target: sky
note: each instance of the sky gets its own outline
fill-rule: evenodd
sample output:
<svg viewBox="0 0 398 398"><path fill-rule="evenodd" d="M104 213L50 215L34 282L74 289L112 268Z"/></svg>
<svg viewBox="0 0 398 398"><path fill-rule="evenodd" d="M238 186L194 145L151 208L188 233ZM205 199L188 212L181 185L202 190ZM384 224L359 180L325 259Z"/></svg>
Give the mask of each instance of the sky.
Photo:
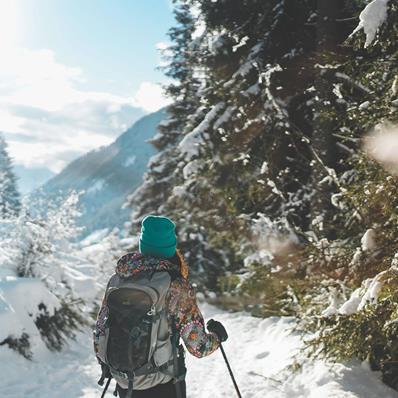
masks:
<svg viewBox="0 0 398 398"><path fill-rule="evenodd" d="M58 172L73 159L90 150L110 143L141 116L159 109L168 103L168 99L164 97L160 84L167 82L166 77L157 68L161 63L160 48L164 48L168 42L167 31L174 23L171 0L0 0L0 130L6 138L15 165L32 169L43 168Z"/></svg>

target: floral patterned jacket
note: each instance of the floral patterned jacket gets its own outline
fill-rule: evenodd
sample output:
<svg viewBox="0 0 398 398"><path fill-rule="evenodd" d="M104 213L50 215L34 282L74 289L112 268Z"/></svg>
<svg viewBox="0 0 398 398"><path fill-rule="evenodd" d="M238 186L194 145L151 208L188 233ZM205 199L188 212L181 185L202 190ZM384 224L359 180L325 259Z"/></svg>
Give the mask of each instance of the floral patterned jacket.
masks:
<svg viewBox="0 0 398 398"><path fill-rule="evenodd" d="M219 347L219 340L216 334L206 332L203 317L198 307L196 300L195 292L188 280L182 277L176 277L171 284L166 299L166 308L170 326L172 321L184 342L186 349L193 355L199 358L209 355ZM178 266L167 260L161 259L154 257L145 256L138 252L133 252L123 256L118 260L115 272L124 277L128 277L141 272L165 271L172 272L179 272ZM107 315L107 308L104 302L100 309L97 317L96 326L98 330L104 329L104 325ZM96 342L94 339L94 348L97 353Z"/></svg>

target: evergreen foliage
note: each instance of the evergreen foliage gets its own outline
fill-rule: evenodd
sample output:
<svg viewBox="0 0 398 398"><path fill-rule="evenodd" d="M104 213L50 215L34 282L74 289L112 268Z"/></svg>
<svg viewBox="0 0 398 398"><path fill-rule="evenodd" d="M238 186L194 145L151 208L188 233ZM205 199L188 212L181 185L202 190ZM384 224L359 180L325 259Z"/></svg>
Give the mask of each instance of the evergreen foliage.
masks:
<svg viewBox="0 0 398 398"><path fill-rule="evenodd" d="M16 338L12 336L7 337L7 338L0 342L0 346L5 345L6 345L11 349L17 352L24 357L29 360L33 359L32 358L32 354L30 350L29 334L25 333L21 333L23 334L18 338Z"/></svg>
<svg viewBox="0 0 398 398"><path fill-rule="evenodd" d="M92 303L84 303L85 298L95 295L93 279L83 274L78 268L88 265L75 255L72 240L80 233L80 228L76 226L76 219L80 213L77 208L79 195L72 192L68 197L57 203L24 202L18 215L2 220L0 227L1 231L0 248L2 255L2 266L6 272L10 273L10 278L0 280L6 289L3 301L5 307L2 315L9 316L8 320L18 317L22 330L16 330L1 342L31 360L34 356L33 348L37 348L37 338L43 342L48 349L59 352L69 338L73 338L80 327L87 324L84 313ZM16 300L16 307L8 314L7 291L11 300ZM25 296L20 296L22 289L29 289Z"/></svg>
<svg viewBox="0 0 398 398"><path fill-rule="evenodd" d="M167 74L175 80L166 90L176 102L168 108L169 121L163 125L155 143L160 152L152 161L144 183L132 198L134 232L142 216L151 212L173 217L178 225L181 249L186 252L196 280L210 288L219 288L222 302L232 308L245 308L260 316L294 314L304 319L307 330L316 327L321 337L310 344L335 359L355 355L362 359L371 357L375 368L382 369L387 380L393 362L397 360L393 340L397 338L395 328L391 328L395 315L395 278L384 297L357 308L351 313L338 313L338 307L357 289L374 281L394 264L397 251L397 169L389 165L381 165L369 155L364 143L369 132L376 136L390 123L397 124L398 66L398 8L395 2L388 2L388 19L379 27L375 40L365 48L365 37L361 31L350 35L358 23L358 16L365 5L364 1L260 0L241 1L225 0L186 0L177 2L176 13L178 25L169 32L173 45L169 48ZM324 303L329 294L334 303L326 314ZM347 336L352 336L349 350L344 351Z"/></svg>
<svg viewBox="0 0 398 398"><path fill-rule="evenodd" d="M48 348L53 351L60 351L64 345L68 338L75 338L75 332L84 325L88 326L85 320L79 313L76 307L76 303L70 303L62 302L60 308L54 310L54 314L51 316L45 304L41 303L39 306L39 314L35 320L35 324L38 329L39 330L43 340Z"/></svg>
<svg viewBox="0 0 398 398"><path fill-rule="evenodd" d="M18 214L21 206L20 199L20 195L17 189L16 177L12 168L12 161L8 154L6 142L2 136L0 136L0 218L9 218Z"/></svg>

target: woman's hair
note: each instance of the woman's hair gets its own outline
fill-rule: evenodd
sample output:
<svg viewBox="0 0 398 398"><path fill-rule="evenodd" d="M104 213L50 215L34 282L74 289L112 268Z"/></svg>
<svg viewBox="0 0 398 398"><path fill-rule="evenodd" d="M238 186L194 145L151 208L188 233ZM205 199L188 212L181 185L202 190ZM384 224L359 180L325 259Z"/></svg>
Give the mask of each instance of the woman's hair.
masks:
<svg viewBox="0 0 398 398"><path fill-rule="evenodd" d="M189 274L189 269L187 264L181 252L177 248L175 255L171 258L170 259L171 262L179 266L181 275L183 278L187 279Z"/></svg>

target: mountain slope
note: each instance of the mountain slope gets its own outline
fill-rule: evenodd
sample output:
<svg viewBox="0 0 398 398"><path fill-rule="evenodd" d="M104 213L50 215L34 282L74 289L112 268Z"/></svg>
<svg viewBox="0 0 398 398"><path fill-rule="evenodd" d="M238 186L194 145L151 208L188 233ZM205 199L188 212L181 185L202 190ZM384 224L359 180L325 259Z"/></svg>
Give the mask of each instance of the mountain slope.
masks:
<svg viewBox="0 0 398 398"><path fill-rule="evenodd" d="M155 152L153 146L146 142L156 134L157 127L161 120L167 115L164 109L148 115L140 119L114 142L110 145L91 151L72 162L57 175L45 184L41 189L46 196L54 197L72 190L84 191L81 197L81 202L83 214L79 221L80 225L85 227L84 236L97 229L119 227L128 219L129 211L121 209L126 198L141 182L149 159Z"/></svg>

